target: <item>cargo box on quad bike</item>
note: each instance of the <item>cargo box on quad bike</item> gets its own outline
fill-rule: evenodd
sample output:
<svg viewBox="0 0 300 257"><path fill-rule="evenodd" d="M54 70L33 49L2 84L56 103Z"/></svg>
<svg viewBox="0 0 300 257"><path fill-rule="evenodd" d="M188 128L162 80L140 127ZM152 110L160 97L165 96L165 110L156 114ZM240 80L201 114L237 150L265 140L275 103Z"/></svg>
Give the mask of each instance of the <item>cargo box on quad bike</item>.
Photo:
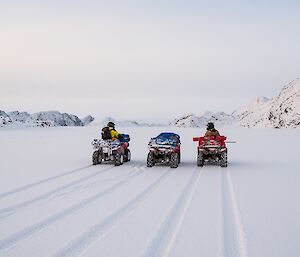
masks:
<svg viewBox="0 0 300 257"><path fill-rule="evenodd" d="M148 145L149 152L147 158L147 167L152 167L157 163L166 164L170 165L171 168L177 168L180 162L180 136L174 133L162 133L156 137L151 139Z"/></svg>
<svg viewBox="0 0 300 257"><path fill-rule="evenodd" d="M197 166L203 167L202 166L206 163L213 163L218 164L222 167L227 167L228 163L227 158L227 149L226 144L225 142L227 138L224 136L211 136L209 137L195 137L194 136L193 141L198 141L198 143Z"/></svg>
<svg viewBox="0 0 300 257"><path fill-rule="evenodd" d="M112 163L116 166L122 165L125 161L126 162L130 161L131 157L131 153L129 149L129 142L130 140L129 135L122 134L119 140L102 140L94 139L92 143L93 147L95 150L93 153L92 159L93 165L101 164L103 162L108 163Z"/></svg>

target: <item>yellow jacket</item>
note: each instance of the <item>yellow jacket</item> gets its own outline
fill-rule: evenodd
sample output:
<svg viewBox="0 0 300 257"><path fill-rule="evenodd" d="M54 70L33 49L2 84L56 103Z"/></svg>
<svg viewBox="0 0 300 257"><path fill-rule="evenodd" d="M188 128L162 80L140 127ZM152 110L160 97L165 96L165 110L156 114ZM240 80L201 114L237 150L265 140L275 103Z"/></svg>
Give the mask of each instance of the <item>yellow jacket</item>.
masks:
<svg viewBox="0 0 300 257"><path fill-rule="evenodd" d="M114 127L109 127L109 129L111 136L112 139L118 139L118 138L120 134L120 133L113 128Z"/></svg>

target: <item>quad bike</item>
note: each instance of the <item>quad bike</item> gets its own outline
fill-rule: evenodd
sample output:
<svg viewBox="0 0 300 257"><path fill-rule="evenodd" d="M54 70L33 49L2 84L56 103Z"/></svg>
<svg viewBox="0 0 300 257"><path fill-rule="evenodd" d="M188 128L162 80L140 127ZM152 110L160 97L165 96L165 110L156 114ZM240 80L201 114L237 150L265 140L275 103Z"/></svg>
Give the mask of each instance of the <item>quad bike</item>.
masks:
<svg viewBox="0 0 300 257"><path fill-rule="evenodd" d="M201 167L206 163L211 163L218 164L222 167L227 167L228 165L227 150L226 143L236 143L234 142L225 142L227 138L228 137L222 136L218 136L214 137L212 136L210 137L195 137L194 136L193 141L197 141L199 142L198 147L197 162L197 166Z"/></svg>
<svg viewBox="0 0 300 257"><path fill-rule="evenodd" d="M157 163L163 164L167 164L172 168L177 168L180 162L180 136L174 133L162 133L156 137L151 139L148 145L149 152L147 158L147 167L152 167Z"/></svg>
<svg viewBox="0 0 300 257"><path fill-rule="evenodd" d="M128 135L122 134L122 135L121 139L113 140L102 140L94 139L92 142L93 148L96 150L93 152L92 159L93 165L101 164L103 162L108 163L112 163L116 166L122 165L125 161L126 162L130 161L131 157L131 153L129 149L129 143L130 139Z"/></svg>

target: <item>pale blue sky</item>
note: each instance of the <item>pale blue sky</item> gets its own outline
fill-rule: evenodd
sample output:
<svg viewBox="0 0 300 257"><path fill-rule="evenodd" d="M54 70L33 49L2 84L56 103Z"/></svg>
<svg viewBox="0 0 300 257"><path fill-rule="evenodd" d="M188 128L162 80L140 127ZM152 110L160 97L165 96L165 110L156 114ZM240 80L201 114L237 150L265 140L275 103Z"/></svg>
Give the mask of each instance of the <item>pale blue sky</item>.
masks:
<svg viewBox="0 0 300 257"><path fill-rule="evenodd" d="M16 109L32 112L51 109L76 113L83 115L89 113L98 116L113 116L119 119L143 119L156 120L169 119L185 113L199 113L209 110L230 112L260 95L271 96L276 95L284 84L300 76L300 4L295 1L190 1L168 1L9 1L0 4L0 30L1 34L0 49L0 108L8 111Z"/></svg>

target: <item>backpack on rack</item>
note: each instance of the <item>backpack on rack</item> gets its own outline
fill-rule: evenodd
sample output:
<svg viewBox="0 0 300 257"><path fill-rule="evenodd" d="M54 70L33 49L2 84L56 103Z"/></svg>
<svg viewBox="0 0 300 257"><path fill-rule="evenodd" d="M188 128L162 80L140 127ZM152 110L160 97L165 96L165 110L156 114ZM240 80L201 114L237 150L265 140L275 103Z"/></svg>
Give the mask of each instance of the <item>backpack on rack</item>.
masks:
<svg viewBox="0 0 300 257"><path fill-rule="evenodd" d="M130 140L130 136L127 134L120 134L119 136L119 140L122 142L129 142Z"/></svg>
<svg viewBox="0 0 300 257"><path fill-rule="evenodd" d="M105 127L103 128L101 133L102 137L103 140L107 140L112 139L111 136L110 130L109 127Z"/></svg>

